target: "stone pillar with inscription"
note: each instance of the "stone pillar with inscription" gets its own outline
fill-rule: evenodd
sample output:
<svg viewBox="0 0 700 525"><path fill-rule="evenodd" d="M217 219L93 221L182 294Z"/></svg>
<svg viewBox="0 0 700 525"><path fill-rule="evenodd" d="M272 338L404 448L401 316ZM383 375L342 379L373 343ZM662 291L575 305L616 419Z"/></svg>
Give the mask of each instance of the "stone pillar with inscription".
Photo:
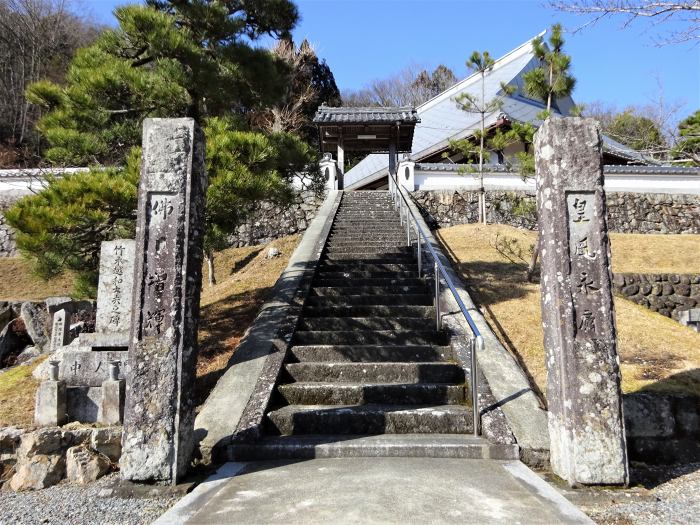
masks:
<svg viewBox="0 0 700 525"><path fill-rule="evenodd" d="M547 391L552 470L571 484L627 484L629 478L620 384L620 369L616 346L616 332L611 282L610 251L607 229L601 151L602 145L599 126L593 119L571 118L549 118L538 130L535 141L535 157L538 187L537 202L541 240L541 304L548 377Z"/></svg>
<svg viewBox="0 0 700 525"><path fill-rule="evenodd" d="M120 469L122 478L134 481L177 482L187 470L194 445L193 436L194 408L191 394L195 377L200 296L206 179L204 168L204 144L202 132L192 118L175 119L145 119L143 127L143 159L138 201L135 274L130 344L129 349L130 372L127 378L126 400Z"/></svg>

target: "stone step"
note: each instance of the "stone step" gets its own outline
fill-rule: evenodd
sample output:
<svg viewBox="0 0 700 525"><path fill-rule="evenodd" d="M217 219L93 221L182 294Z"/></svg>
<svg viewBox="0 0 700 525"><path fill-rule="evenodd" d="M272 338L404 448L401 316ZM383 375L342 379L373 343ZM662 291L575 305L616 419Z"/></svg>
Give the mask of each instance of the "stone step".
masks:
<svg viewBox="0 0 700 525"><path fill-rule="evenodd" d="M315 287L356 287L360 286L379 287L383 286L402 287L408 287L425 288L430 285L427 281L416 276L399 278L397 277L370 277L366 278L358 277L330 278L322 274L316 276L313 285Z"/></svg>
<svg viewBox="0 0 700 525"><path fill-rule="evenodd" d="M417 264L414 262L401 263L389 262L370 262L359 260L352 260L350 261L323 261L319 264L318 271L321 272L329 271L356 272L360 271L365 272L392 272L396 271L413 272L417 273Z"/></svg>
<svg viewBox="0 0 700 525"><path fill-rule="evenodd" d="M370 363L357 362L353 363L323 362L304 362L302 363L290 363L284 366L291 378L297 382L353 382L418 384L423 383L464 384L465 376L462 368L453 363L427 362L418 363L394 362Z"/></svg>
<svg viewBox="0 0 700 525"><path fill-rule="evenodd" d="M311 291L311 296L318 297L335 297L343 295L382 295L425 294L432 297L426 284L422 284L415 286L410 286L394 285L386 284L388 285L372 286L338 287L314 286Z"/></svg>
<svg viewBox="0 0 700 525"><path fill-rule="evenodd" d="M374 345L378 344L401 345L428 345L435 344L443 346L448 344L447 336L434 330L399 330L386 330L364 331L359 330L347 331L309 331L297 330L293 337L293 344L306 345L317 345L321 344L336 345Z"/></svg>
<svg viewBox="0 0 700 525"><path fill-rule="evenodd" d="M254 443L236 443L228 447L226 461L249 461L295 459L379 457L412 457L511 460L519 460L519 450L517 445L496 444L490 443L485 439L467 434L391 434L369 435L323 435L312 434L289 436L268 436Z"/></svg>
<svg viewBox="0 0 700 525"><path fill-rule="evenodd" d="M360 245L355 244L351 245L341 246L336 245L332 246L327 246L325 251L326 257L340 255L341 257L345 255L362 254L366 258L368 257L373 258L382 257L384 258L396 256L407 256L413 258L413 254L414 250L410 247L397 245L392 246L386 245Z"/></svg>
<svg viewBox="0 0 700 525"><path fill-rule="evenodd" d="M299 322L297 330L320 331L386 330L419 329L429 329L436 325L428 319L419 317L308 317L304 317Z"/></svg>
<svg viewBox="0 0 700 525"><path fill-rule="evenodd" d="M453 349L449 346L433 346L427 345L421 346L415 345L411 346L391 345L299 345L291 347L290 354L291 359L300 362L315 362L324 361L362 363L399 362L445 362L454 360Z"/></svg>
<svg viewBox="0 0 700 525"><path fill-rule="evenodd" d="M383 263L406 263L410 264L415 262L415 258L412 253L403 253L399 254L389 253L385 255L381 253L370 253L352 252L348 253L345 252L341 253L325 253L322 258L322 261L353 261L360 260L366 263L378 264Z"/></svg>
<svg viewBox="0 0 700 525"><path fill-rule="evenodd" d="M321 307L334 306L353 306L357 305L372 306L381 305L432 306L434 301L432 295L422 294L382 295L345 295L323 296L308 296L304 305Z"/></svg>
<svg viewBox="0 0 700 525"><path fill-rule="evenodd" d="M409 317L435 320L435 310L433 306L393 305L358 305L351 306L305 307L302 314L304 318L343 317L368 317L372 316L381 317Z"/></svg>
<svg viewBox="0 0 700 525"><path fill-rule="evenodd" d="M361 270L357 271L337 271L337 269L333 269L319 268L317 274L317 279L396 279L417 278L417 271L365 271Z"/></svg>
<svg viewBox="0 0 700 525"><path fill-rule="evenodd" d="M326 246L328 249L333 248L339 249L360 248L404 248L406 252L412 248L406 245L406 239L402 237L391 240L382 240L378 241L365 239L349 240L338 238L329 241Z"/></svg>
<svg viewBox="0 0 700 525"><path fill-rule="evenodd" d="M330 405L310 406L289 405L269 413L268 420L271 424L272 430L282 435L303 434L316 434L325 433L346 435L369 434L408 434L421 433L466 434L472 432L472 417L470 408L460 405L407 406L380 404L347 406Z"/></svg>
<svg viewBox="0 0 700 525"><path fill-rule="evenodd" d="M377 403L403 405L430 404L459 404L465 402L465 385L428 383L424 384L380 383L359 382L355 383L333 382L300 382L280 385L277 390L289 405L353 405Z"/></svg>

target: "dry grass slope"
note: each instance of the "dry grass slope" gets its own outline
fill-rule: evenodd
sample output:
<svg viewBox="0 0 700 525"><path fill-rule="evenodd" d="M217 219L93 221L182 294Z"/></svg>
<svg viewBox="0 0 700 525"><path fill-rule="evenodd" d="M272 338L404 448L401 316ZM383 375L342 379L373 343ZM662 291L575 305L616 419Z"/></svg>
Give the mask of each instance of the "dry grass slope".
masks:
<svg viewBox="0 0 700 525"><path fill-rule="evenodd" d="M494 246L497 237L515 239L524 251L535 242L535 233L503 225L463 225L439 230L438 236L457 265L472 293L501 341L525 366L531 377L543 393L546 387L546 373L541 322L539 285L526 282L525 276L526 261L512 261L502 255ZM624 392L651 390L694 393L700 395L700 334L680 325L674 321L623 299L615 298L616 315ZM697 273L697 255L700 251L700 235L675 236L622 234L611 234L613 270L617 272L658 273Z"/></svg>

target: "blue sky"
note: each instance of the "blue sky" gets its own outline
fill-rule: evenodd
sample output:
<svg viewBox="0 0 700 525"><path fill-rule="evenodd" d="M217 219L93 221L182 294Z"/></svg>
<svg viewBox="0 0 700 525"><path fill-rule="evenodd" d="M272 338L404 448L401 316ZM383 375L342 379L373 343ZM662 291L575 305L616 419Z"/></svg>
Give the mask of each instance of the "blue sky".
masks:
<svg viewBox="0 0 700 525"><path fill-rule="evenodd" d="M319 56L327 60L341 89L359 89L373 79L386 77L412 64L433 67L442 63L453 69L460 79L468 74L464 62L474 49L487 50L494 56L501 56L558 21L571 31L581 26L585 19L551 10L538 0L496 1L448 0L296 0L303 18L294 33L296 41L306 38L315 45ZM579 103L601 101L622 108L628 105L644 105L658 99L661 85L666 104L684 103L677 117L682 118L700 108L700 45L681 44L659 47L654 44L654 38L663 26L653 27L646 23L634 24L625 30L621 28L622 18L602 22L578 33L567 35L566 52L572 56L573 72L579 81L573 98ZM123 0L93 0L88 4L93 16L103 23L115 25L111 12L114 6L124 4Z"/></svg>

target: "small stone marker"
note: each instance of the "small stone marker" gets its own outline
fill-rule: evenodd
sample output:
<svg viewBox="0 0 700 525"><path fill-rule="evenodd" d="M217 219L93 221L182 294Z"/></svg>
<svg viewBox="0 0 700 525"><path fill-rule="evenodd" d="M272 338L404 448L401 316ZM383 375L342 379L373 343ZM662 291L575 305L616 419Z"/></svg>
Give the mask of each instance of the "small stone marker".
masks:
<svg viewBox="0 0 700 525"><path fill-rule="evenodd" d="M128 347L128 335L130 330L133 286L135 241L128 239L118 239L118 240L102 242L101 247L95 332L82 334L80 338L81 344L94 347Z"/></svg>
<svg viewBox="0 0 700 525"><path fill-rule="evenodd" d="M536 133L535 153L538 188L537 201L541 239L541 283L542 315L548 374L549 429L551 444L551 463L553 471L571 484L628 484L629 476L621 398L619 361L616 346L616 332L612 294L609 241L607 231L601 152L602 144L598 125L593 119L571 118L549 118Z"/></svg>
<svg viewBox="0 0 700 525"><path fill-rule="evenodd" d="M53 316L52 330L50 346L50 351L53 353L59 348L68 344L70 337L70 314L66 309L62 309L55 312Z"/></svg>
<svg viewBox="0 0 700 525"><path fill-rule="evenodd" d="M49 379L41 382L37 390L35 401L35 412L34 416L35 424L41 426L51 426L62 425L66 420L67 410L66 383L58 379L58 362L50 361L50 375Z"/></svg>
<svg viewBox="0 0 700 525"><path fill-rule="evenodd" d="M143 160L138 200L135 283L129 352L130 370L128 374L122 456L120 462L121 477L133 481L166 481L174 483L185 473L193 450L194 409L191 393L195 376L200 298L206 176L204 169L204 143L201 131L192 119L145 119L143 127Z"/></svg>

